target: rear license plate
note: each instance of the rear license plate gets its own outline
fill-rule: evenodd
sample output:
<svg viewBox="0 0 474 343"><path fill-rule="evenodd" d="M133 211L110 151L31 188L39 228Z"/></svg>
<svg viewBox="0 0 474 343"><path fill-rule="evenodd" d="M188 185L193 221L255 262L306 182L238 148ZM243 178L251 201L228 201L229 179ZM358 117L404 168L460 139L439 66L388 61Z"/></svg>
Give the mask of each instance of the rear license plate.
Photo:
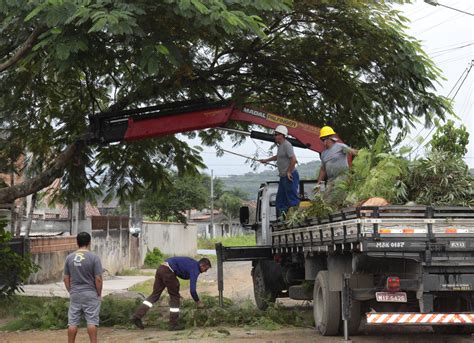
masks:
<svg viewBox="0 0 474 343"><path fill-rule="evenodd" d="M379 302L399 302L406 303L407 301L407 296L405 292L376 292L376 300Z"/></svg>

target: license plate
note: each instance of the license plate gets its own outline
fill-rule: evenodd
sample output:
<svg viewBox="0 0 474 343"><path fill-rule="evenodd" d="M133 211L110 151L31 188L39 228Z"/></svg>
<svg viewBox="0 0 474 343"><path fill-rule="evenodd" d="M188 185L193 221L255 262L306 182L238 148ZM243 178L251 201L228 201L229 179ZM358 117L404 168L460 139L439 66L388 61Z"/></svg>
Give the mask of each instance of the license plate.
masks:
<svg viewBox="0 0 474 343"><path fill-rule="evenodd" d="M407 301L407 296L405 292L376 292L376 300L379 302L399 302L406 303Z"/></svg>

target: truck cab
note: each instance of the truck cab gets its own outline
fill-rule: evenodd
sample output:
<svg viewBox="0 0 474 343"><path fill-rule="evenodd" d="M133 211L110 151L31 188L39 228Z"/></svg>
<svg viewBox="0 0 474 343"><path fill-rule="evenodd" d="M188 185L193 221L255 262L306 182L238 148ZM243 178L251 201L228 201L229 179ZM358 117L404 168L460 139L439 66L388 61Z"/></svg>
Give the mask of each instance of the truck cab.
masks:
<svg viewBox="0 0 474 343"><path fill-rule="evenodd" d="M252 227L256 233L256 241L258 246L266 246L272 244L272 231L277 221L276 198L278 187L278 181L268 181L261 184L258 190L257 199L257 204L255 218L248 218L249 214L245 215L241 215L241 222L248 225L250 220ZM301 180L299 186L299 196L303 204L306 201L313 199L313 191L317 185L317 180ZM248 209L243 208L241 212L249 213Z"/></svg>

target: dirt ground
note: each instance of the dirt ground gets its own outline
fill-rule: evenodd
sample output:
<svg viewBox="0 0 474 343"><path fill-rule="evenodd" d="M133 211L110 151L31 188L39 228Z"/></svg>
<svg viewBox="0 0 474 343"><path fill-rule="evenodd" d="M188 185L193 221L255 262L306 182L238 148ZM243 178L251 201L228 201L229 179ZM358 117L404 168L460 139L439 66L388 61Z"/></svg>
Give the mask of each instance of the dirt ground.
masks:
<svg viewBox="0 0 474 343"><path fill-rule="evenodd" d="M99 328L99 342L106 342L234 342L261 342L270 343L317 342L326 343L343 342L342 337L323 337L318 335L313 328L286 328L273 331L257 330L253 328L210 328L177 332L162 331L154 327L148 327L144 330L133 330L106 328ZM395 328L364 328L362 335L351 337L352 342L369 343L383 342L388 343L431 343L435 342L446 343L463 343L474 342L474 336L443 336L434 334L429 327ZM251 267L250 263L244 262L224 264L224 296L237 301L242 301L248 299L253 299L253 291L250 273ZM0 332L0 342L40 342L53 343L66 341L66 330L50 330L47 331ZM198 289L201 294L218 295L216 268L212 268L208 273L201 276ZM89 342L85 329L80 329L76 342ZM285 306L301 305L301 302L284 300ZM182 296L189 297L188 293Z"/></svg>

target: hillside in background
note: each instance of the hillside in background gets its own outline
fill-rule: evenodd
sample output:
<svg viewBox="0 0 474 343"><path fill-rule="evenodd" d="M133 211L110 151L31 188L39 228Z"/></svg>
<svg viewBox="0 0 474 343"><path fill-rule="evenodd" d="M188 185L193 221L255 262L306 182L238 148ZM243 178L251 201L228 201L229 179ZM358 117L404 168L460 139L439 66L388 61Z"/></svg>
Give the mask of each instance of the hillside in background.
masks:
<svg viewBox="0 0 474 343"><path fill-rule="evenodd" d="M256 199L257 191L261 183L268 181L278 181L277 169L272 170L268 170L258 173L250 172L243 175L236 175L220 178L224 184L225 189L231 189L238 188L247 194L248 199ZM297 169L302 180L309 180L316 179L319 171L320 161L314 161L297 165Z"/></svg>

